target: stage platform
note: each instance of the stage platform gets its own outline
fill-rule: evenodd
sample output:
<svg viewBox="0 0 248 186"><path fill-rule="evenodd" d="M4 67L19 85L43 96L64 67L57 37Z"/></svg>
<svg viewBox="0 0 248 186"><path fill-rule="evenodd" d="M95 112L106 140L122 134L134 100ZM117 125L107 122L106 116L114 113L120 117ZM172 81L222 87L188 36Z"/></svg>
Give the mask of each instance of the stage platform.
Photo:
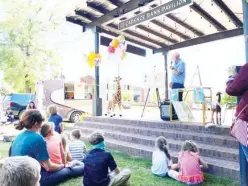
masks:
<svg viewBox="0 0 248 186"><path fill-rule="evenodd" d="M208 163L209 167L208 173L228 178L235 180L239 180L239 166L238 143L233 138L229 136L229 129L226 127L221 127L207 128L200 124L194 124L178 123L166 122L159 120L117 118L101 117L85 117L83 123L78 123L67 131L68 132L74 128L79 128L83 134L83 139L86 140L89 134L95 131L99 131L104 133L106 140L107 147L111 149L121 151L133 156L138 156L151 159L154 146L155 138L159 136L163 136L167 138L169 143L169 149L175 163L177 162L178 151L180 151L182 143L186 140L192 140L196 142L199 148L200 156Z"/></svg>

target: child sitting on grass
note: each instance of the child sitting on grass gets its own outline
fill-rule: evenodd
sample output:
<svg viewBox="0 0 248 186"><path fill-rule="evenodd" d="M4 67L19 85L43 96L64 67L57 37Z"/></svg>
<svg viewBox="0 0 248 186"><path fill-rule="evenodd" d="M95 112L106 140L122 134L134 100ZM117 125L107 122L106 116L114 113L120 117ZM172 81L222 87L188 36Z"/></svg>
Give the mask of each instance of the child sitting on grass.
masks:
<svg viewBox="0 0 248 186"><path fill-rule="evenodd" d="M71 134L71 138L72 142L69 145L69 149L71 156L72 160L77 160L82 162L84 159L86 155L86 147L83 141L80 140L81 136L81 134L80 130L76 129L77 130L73 130Z"/></svg>
<svg viewBox="0 0 248 186"><path fill-rule="evenodd" d="M117 166L115 161L111 153L106 151L105 152L105 147L104 138L102 134L97 132L92 134L89 138L89 143L92 145L93 149L88 152L86 157L84 160L85 165L83 181L84 186L111 186L128 185L128 180L130 179L131 175L130 170L126 169L121 171L120 170ZM110 174L109 172L109 168L111 172Z"/></svg>
<svg viewBox="0 0 248 186"><path fill-rule="evenodd" d="M169 171L168 174L171 177L183 183L190 185L197 185L203 182L204 180L204 176L202 171L201 169L203 168L207 170L208 166L199 156L198 149L195 143L191 141L185 141L183 145L182 144L182 149L180 153L179 154L178 161L178 165L174 165L178 167L180 171L179 172L172 170Z"/></svg>
<svg viewBox="0 0 248 186"><path fill-rule="evenodd" d="M64 160L66 166L68 164L69 167L84 166L84 163L80 161L76 160L72 160L71 154L70 154L68 146L68 139L66 135L63 135L61 136L62 140L62 144L64 152L64 158L63 156Z"/></svg>
<svg viewBox="0 0 248 186"><path fill-rule="evenodd" d="M157 138L155 142L156 149L153 153L152 158L152 165L151 170L153 174L160 177L164 177L168 176L168 172L171 167L173 163L167 147L167 142L165 137L161 136Z"/></svg>

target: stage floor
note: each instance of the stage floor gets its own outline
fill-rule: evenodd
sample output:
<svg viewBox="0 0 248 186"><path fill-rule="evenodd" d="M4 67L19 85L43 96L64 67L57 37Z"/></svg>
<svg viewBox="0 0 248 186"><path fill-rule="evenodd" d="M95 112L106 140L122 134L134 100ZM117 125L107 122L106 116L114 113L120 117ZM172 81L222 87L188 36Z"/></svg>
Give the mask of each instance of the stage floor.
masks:
<svg viewBox="0 0 248 186"><path fill-rule="evenodd" d="M161 121L160 116L160 112L158 108L159 107L147 107L146 106L145 111L142 119L141 116L143 108L142 106L132 106L132 108L130 109L123 109L122 112L123 117L121 117L126 119L141 120L160 121ZM227 127L231 126L232 122L232 110L227 110L226 113L223 110L222 117L222 125L223 127ZM195 122L200 123L202 123L202 112L199 110L193 110L192 112L194 116L195 120ZM211 114L208 110L207 115L208 122ZM117 114L119 111L117 107L116 112ZM115 118L119 118L118 114ZM103 116L105 113L106 112L103 112ZM104 115L103 117L105 117ZM186 121L185 123L187 123Z"/></svg>

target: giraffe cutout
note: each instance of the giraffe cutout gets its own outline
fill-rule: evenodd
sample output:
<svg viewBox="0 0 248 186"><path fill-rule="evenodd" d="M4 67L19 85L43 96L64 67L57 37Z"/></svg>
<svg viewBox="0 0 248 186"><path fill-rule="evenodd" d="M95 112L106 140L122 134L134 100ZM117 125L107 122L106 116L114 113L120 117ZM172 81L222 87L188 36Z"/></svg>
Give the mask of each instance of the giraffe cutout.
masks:
<svg viewBox="0 0 248 186"><path fill-rule="evenodd" d="M118 77L116 77L114 81L116 84L117 89L111 100L109 100L107 108L107 113L105 115L106 117L109 113L110 117L116 116L115 115L115 108L117 104L119 108L119 116L122 117L122 103L121 88L120 81L121 79L119 75Z"/></svg>

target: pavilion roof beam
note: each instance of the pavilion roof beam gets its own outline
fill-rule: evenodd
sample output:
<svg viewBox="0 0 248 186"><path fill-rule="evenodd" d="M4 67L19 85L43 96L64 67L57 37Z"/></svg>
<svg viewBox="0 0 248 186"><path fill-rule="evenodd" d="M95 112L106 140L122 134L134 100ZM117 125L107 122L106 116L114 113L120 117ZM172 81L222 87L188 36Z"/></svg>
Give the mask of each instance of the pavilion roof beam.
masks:
<svg viewBox="0 0 248 186"><path fill-rule="evenodd" d="M66 21L79 25L85 27L87 23L83 22L82 20L78 19L75 17L71 16L67 16L66 19Z"/></svg>
<svg viewBox="0 0 248 186"><path fill-rule="evenodd" d="M227 16L234 24L235 25L237 26L235 27L243 27L243 23L242 22L235 14L223 1L224 0L213 0L213 1Z"/></svg>
<svg viewBox="0 0 248 186"><path fill-rule="evenodd" d="M87 3L87 7L88 7L94 10L95 11L99 12L103 14L105 14L109 12L109 11L104 8L100 5L97 5L96 3L89 1L85 2Z"/></svg>
<svg viewBox="0 0 248 186"><path fill-rule="evenodd" d="M194 4L190 6L192 10L193 10L208 21L211 24L219 31L223 31L227 30L223 25L214 18L206 11L202 8L196 3L192 3Z"/></svg>
<svg viewBox="0 0 248 186"><path fill-rule="evenodd" d="M77 9L79 10L75 10L75 14L86 18L92 21L92 20L96 19L96 17L88 12L84 11L85 10Z"/></svg>
<svg viewBox="0 0 248 186"><path fill-rule="evenodd" d="M150 49L154 49L155 48L150 45L146 44L142 42L140 42L131 38L127 36L125 36L126 41L133 43L138 45L143 46ZM116 33L106 29L102 28L101 30L103 34L104 33L114 37L118 37L119 35Z"/></svg>
<svg viewBox="0 0 248 186"><path fill-rule="evenodd" d="M145 41L147 41L154 44L159 46L161 47L168 46L165 44L160 42L144 36L140 34L138 34L128 29L124 30L126 31L122 31L122 32L133 36L141 39ZM118 26L112 23L108 24L107 26L115 29L118 30Z"/></svg>
<svg viewBox="0 0 248 186"><path fill-rule="evenodd" d="M170 42L171 43L175 43L179 42L177 40L170 37L168 37L156 31L146 27L147 26L142 25L138 25L135 27L139 28L139 29L154 35Z"/></svg>
<svg viewBox="0 0 248 186"><path fill-rule="evenodd" d="M199 30L188 24L183 21L182 21L176 17L171 14L169 14L165 15L173 21L182 26L186 28L192 32L197 36L202 36L205 34Z"/></svg>
<svg viewBox="0 0 248 186"><path fill-rule="evenodd" d="M118 0L108 0L109 2L117 7L119 7L123 5L123 3Z"/></svg>
<svg viewBox="0 0 248 186"><path fill-rule="evenodd" d="M100 26L114 19L114 15L115 16L117 12L123 12L123 10L127 13L136 9L140 8L139 4L140 2L140 0L131 0L127 2L118 6L117 8L111 11L110 11L104 15L94 20L86 26L92 27L93 26ZM107 0L110 1L113 3L115 3L118 1L114 0Z"/></svg>
<svg viewBox="0 0 248 186"><path fill-rule="evenodd" d="M158 49L154 49L153 52L154 54L166 51L173 50L186 47L197 45L209 42L211 42L219 40L233 37L242 35L244 32L243 33L243 28L237 28L237 29L220 32L219 32L212 34L204 36L189 40L185 41L166 47Z"/></svg>
<svg viewBox="0 0 248 186"><path fill-rule="evenodd" d="M188 40L186 39L190 39L192 38L187 35L175 30L175 29L172 28L167 25L156 20L153 20L150 22L162 28L163 29L164 29L171 32L172 33L176 35L177 35L183 39Z"/></svg>

